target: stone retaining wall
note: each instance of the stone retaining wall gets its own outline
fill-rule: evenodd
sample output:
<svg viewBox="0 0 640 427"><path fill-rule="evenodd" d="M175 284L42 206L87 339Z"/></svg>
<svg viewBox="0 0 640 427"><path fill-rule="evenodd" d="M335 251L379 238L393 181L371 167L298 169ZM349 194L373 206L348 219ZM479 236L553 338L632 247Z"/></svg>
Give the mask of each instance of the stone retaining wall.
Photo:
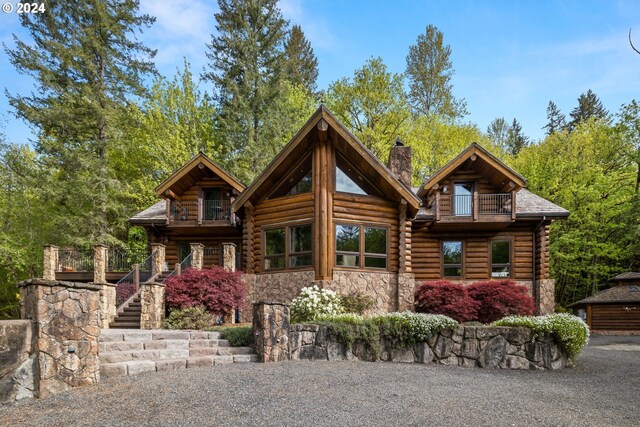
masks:
<svg viewBox="0 0 640 427"><path fill-rule="evenodd" d="M515 369L561 369L567 365L567 355L551 336L545 335L533 337L529 328L519 327L459 326L455 330L447 329L432 337L426 342L418 343L407 349L394 349L383 341L380 345L380 356L374 359L362 342L356 341L350 350L340 343L328 326L312 324L295 324L290 326L289 343L290 360L359 360L409 363L438 364L471 367Z"/></svg>
<svg viewBox="0 0 640 427"><path fill-rule="evenodd" d="M32 322L27 320L9 320L0 322L0 404L37 396L37 359Z"/></svg>

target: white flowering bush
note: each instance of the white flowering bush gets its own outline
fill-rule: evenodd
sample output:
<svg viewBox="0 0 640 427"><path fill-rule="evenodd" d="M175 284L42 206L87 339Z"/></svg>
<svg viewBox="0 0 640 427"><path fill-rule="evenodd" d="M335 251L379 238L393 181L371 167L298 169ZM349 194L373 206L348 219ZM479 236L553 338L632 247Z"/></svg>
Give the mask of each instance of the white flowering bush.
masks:
<svg viewBox="0 0 640 427"><path fill-rule="evenodd" d="M344 313L344 309L340 297L336 292L329 289L320 289L316 284L312 287L308 287L302 288L301 292L292 302L290 307L291 323L308 322L320 318L324 318Z"/></svg>
<svg viewBox="0 0 640 427"><path fill-rule="evenodd" d="M376 323L380 329L381 336L387 340L396 343L398 347L406 347L418 342L422 342L445 329L450 328L454 328L459 323L455 320L445 315L418 313L407 311L401 313L399 312L389 313L373 317L372 321Z"/></svg>
<svg viewBox="0 0 640 427"><path fill-rule="evenodd" d="M566 313L558 313L542 316L508 316L491 324L495 326L520 326L529 327L535 334L552 333L563 347L566 351L570 359L575 362L575 360L589 341L590 332L586 323L579 317Z"/></svg>

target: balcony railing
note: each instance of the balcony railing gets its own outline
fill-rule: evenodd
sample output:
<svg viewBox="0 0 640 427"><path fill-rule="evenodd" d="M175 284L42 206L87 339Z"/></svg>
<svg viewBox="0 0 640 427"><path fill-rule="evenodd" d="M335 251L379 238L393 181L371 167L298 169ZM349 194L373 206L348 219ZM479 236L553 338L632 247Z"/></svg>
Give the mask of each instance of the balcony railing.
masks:
<svg viewBox="0 0 640 427"><path fill-rule="evenodd" d="M175 200L167 201L167 219L168 224L177 224L183 222L195 222L200 225L205 221L220 221L233 222L233 215L230 208L231 204L231 200L205 200L199 199L196 201L177 201Z"/></svg>
<svg viewBox="0 0 640 427"><path fill-rule="evenodd" d="M61 272L88 272L93 271L94 263L94 253L93 249L85 249L67 248L58 250L58 262L56 266L56 271Z"/></svg>
<svg viewBox="0 0 640 427"><path fill-rule="evenodd" d="M437 193L434 206L436 221L460 221L471 220L475 221L482 220L486 221L494 218L499 221L510 220L515 220L515 192L510 193L484 194L473 193L472 195L444 195Z"/></svg>

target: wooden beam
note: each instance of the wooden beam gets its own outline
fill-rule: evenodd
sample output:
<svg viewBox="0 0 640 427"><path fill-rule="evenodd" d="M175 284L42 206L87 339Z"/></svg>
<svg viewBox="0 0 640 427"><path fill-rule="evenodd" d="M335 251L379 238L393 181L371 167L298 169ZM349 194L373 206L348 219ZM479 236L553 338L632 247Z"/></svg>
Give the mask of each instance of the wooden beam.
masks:
<svg viewBox="0 0 640 427"><path fill-rule="evenodd" d="M254 210L253 206L250 202L246 202L244 206L245 212L245 234L244 238L246 245L245 251L246 255L246 271L249 275L254 273L254 254L253 245L254 223Z"/></svg>
<svg viewBox="0 0 640 427"><path fill-rule="evenodd" d="M472 199L472 203L473 221L477 221L478 220L479 210L479 199L477 191L473 191Z"/></svg>
<svg viewBox="0 0 640 427"><path fill-rule="evenodd" d="M165 200L166 210L166 225L169 225L170 223L171 205L171 200L167 199Z"/></svg>
<svg viewBox="0 0 640 427"><path fill-rule="evenodd" d="M511 190L511 217L512 221L515 221L516 217L516 192L515 190Z"/></svg>
<svg viewBox="0 0 640 427"><path fill-rule="evenodd" d="M327 141L328 137L328 131L327 133L328 128L328 124L324 119L320 119L320 120L317 125L318 135L319 141L323 142Z"/></svg>
<svg viewBox="0 0 640 427"><path fill-rule="evenodd" d="M165 195L169 197L173 200L180 200L180 197L173 192L173 191L169 189L165 191Z"/></svg>
<svg viewBox="0 0 640 427"><path fill-rule="evenodd" d="M477 160L477 156L476 154L472 154L470 157L470 159L473 163L474 162Z"/></svg>
<svg viewBox="0 0 640 427"><path fill-rule="evenodd" d="M203 169L205 168L205 165L202 163L198 163L198 168L202 170Z"/></svg>
<svg viewBox="0 0 640 427"><path fill-rule="evenodd" d="M399 268L398 272L403 273L407 272L407 250L406 243L407 245L406 225L406 221L407 201L402 198L399 208L398 224L399 234Z"/></svg>
<svg viewBox="0 0 640 427"><path fill-rule="evenodd" d="M435 215L436 221L439 221L440 219L440 193L438 192L436 193L435 206Z"/></svg>
<svg viewBox="0 0 640 427"><path fill-rule="evenodd" d="M501 193L508 192L515 188L515 184L513 181L509 181L508 183L503 186L500 190Z"/></svg>
<svg viewBox="0 0 640 427"><path fill-rule="evenodd" d="M203 199L200 197L198 197L197 202L197 221L198 225L202 225L203 215Z"/></svg>

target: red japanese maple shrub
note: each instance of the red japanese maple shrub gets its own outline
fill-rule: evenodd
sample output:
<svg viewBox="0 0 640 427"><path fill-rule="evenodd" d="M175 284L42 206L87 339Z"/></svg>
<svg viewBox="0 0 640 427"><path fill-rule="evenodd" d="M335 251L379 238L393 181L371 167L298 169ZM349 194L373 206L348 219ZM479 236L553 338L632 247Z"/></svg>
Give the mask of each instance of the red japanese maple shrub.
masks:
<svg viewBox="0 0 640 427"><path fill-rule="evenodd" d="M415 307L417 312L446 315L460 322L475 320L479 303L469 297L466 288L461 285L450 282L446 280L428 281L422 283L415 292Z"/></svg>
<svg viewBox="0 0 640 427"><path fill-rule="evenodd" d="M480 304L477 314L477 320L483 323L490 323L500 319L508 315L533 315L535 307L533 299L529 294L527 287L515 284L512 280L502 280L498 281L483 281L475 282L468 286L467 290L470 297Z"/></svg>
<svg viewBox="0 0 640 427"><path fill-rule="evenodd" d="M186 270L181 276L171 276L165 281L166 301L169 309L192 307L203 305L209 312L219 315L227 315L236 307L240 307L244 302L245 292L245 286L241 278L241 272L229 272L219 267L214 267L209 269L198 270L192 269Z"/></svg>

